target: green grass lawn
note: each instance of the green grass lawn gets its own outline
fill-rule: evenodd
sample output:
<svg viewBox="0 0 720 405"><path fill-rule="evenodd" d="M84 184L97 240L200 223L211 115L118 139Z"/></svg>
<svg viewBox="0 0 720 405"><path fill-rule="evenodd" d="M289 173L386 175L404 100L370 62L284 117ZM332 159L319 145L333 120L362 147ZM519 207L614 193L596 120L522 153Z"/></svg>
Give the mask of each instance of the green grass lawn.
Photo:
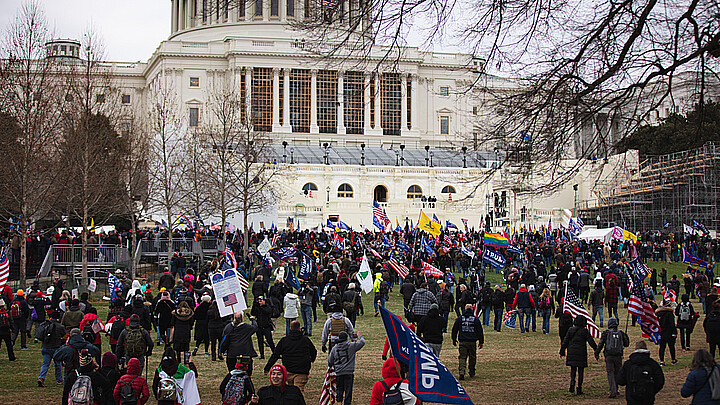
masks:
<svg viewBox="0 0 720 405"><path fill-rule="evenodd" d="M462 382L475 404L530 403L560 404L565 403L624 403L624 399L609 400L603 357L597 362L591 357L585 375L584 396L577 397L568 393L569 369L558 355L560 343L557 332L557 321L553 317L549 336L538 332L521 335L519 331L505 328L500 333L485 327L485 347L478 352L477 377ZM37 388L36 381L41 363L40 344L30 343L27 351L16 351L18 362L9 363L4 350L0 351L0 396L3 404L60 404L62 387L54 384L52 366L44 388ZM367 310L364 316L358 316L357 330L363 334L368 344L357 355L353 403L368 404L372 385L380 378L382 362L381 356L385 335L381 319L373 316L372 299L364 294L363 302ZM201 398L205 404L220 404L219 385L226 372L225 362L211 362L209 356L199 355L195 359L200 374L198 381ZM690 403L680 397L679 392L687 374L692 352L678 351L678 365L664 367L666 383L657 400L657 404ZM318 358L313 367L305 395L307 404L318 404L328 356L320 351L320 334L325 317L320 309L318 322L314 324L312 339L318 349ZM458 373L457 349L452 344L448 333L440 358L453 373ZM265 362L255 361L253 379L257 387L269 384L269 379L262 372ZM395 314L402 314L402 299L396 287L387 306ZM700 327L692 336L692 349L706 347L704 331ZM649 262L651 268L666 266L670 274L680 274L686 265ZM152 379L152 371L159 363L162 350L155 349L150 364L149 378ZM627 326L632 344L641 338L639 327ZM279 318L274 342L284 335L284 320ZM107 309L105 303L97 302L100 318L105 319ZM627 325L627 311L620 308L621 329ZM657 347L650 344L653 358L658 359ZM499 276L488 274L491 283L499 282ZM103 338L103 351L109 350L107 338ZM541 330L542 322L539 318L537 331ZM450 323L454 321L455 315L451 314ZM631 351L626 348L626 357ZM666 358L669 365L669 353Z"/></svg>

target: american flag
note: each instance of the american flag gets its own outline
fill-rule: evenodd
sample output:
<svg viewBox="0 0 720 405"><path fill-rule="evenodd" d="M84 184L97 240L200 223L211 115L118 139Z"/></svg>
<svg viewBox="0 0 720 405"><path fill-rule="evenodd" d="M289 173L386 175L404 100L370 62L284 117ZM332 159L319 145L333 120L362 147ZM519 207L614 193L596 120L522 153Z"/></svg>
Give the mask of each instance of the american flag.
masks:
<svg viewBox="0 0 720 405"><path fill-rule="evenodd" d="M659 344L660 334L660 325L655 313L651 305L647 300L642 285L642 280L634 271L631 277L632 284L628 304L628 312L638 316L638 320L644 337L651 339L655 344Z"/></svg>
<svg viewBox="0 0 720 405"><path fill-rule="evenodd" d="M336 0L323 0L323 4L325 8L334 9L336 9L338 5L338 1Z"/></svg>
<svg viewBox="0 0 720 405"><path fill-rule="evenodd" d="M467 233L468 231L468 219L461 219L464 225L465 232Z"/></svg>
<svg viewBox="0 0 720 405"><path fill-rule="evenodd" d="M226 262L231 268L236 269L237 267L237 263L235 259L234 254L230 248L226 246L225 253L225 258Z"/></svg>
<svg viewBox="0 0 720 405"><path fill-rule="evenodd" d="M321 394L320 401L320 405L334 405L336 396L336 375L333 367L329 367L327 370L326 375L322 389Z"/></svg>
<svg viewBox="0 0 720 405"><path fill-rule="evenodd" d="M382 256L375 250L372 248L368 248L368 249L372 255L378 259L381 259L382 261Z"/></svg>
<svg viewBox="0 0 720 405"><path fill-rule="evenodd" d="M430 275L436 277L443 277L443 274L439 269L424 261L422 261L422 268L426 275Z"/></svg>
<svg viewBox="0 0 720 405"><path fill-rule="evenodd" d="M235 294L231 294L227 296L225 296L223 297L223 301L225 305L226 306L230 306L238 303L237 298Z"/></svg>
<svg viewBox="0 0 720 405"><path fill-rule="evenodd" d="M9 275L9 261L5 253L1 251L0 256L0 289L6 285Z"/></svg>
<svg viewBox="0 0 720 405"><path fill-rule="evenodd" d="M397 261L393 258L388 261L388 265L399 274L402 279L404 279L409 273L409 269L405 266Z"/></svg>
<svg viewBox="0 0 720 405"><path fill-rule="evenodd" d="M503 316L503 322L505 326L511 329L515 329L516 317L517 310L511 310L513 311L506 312Z"/></svg>
<svg viewBox="0 0 720 405"><path fill-rule="evenodd" d="M372 211L375 218L376 217L386 226L391 223L391 222L385 211L379 204L377 201L373 201L373 207Z"/></svg>
<svg viewBox="0 0 720 405"><path fill-rule="evenodd" d="M277 243L280 239L280 235L277 233L276 233L272 236L271 245L272 246L276 246Z"/></svg>
<svg viewBox="0 0 720 405"><path fill-rule="evenodd" d="M574 293L572 289L567 288L566 295L564 299L564 307L563 312L568 313L574 318L580 315L584 316L587 320L587 327L593 338L600 338L600 331L598 327L594 322L586 309L584 309L580 301Z"/></svg>

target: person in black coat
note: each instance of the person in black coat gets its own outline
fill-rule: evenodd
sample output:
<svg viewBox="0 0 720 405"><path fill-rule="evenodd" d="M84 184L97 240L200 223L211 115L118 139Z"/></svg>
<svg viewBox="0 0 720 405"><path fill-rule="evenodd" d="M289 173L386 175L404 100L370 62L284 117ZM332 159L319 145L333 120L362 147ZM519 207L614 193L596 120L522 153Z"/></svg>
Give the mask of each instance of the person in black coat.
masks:
<svg viewBox="0 0 720 405"><path fill-rule="evenodd" d="M132 314L137 314L140 320L140 324L145 330L150 331L152 330L152 322L149 308L145 305L145 301L143 295L136 295L133 299L132 303L128 312Z"/></svg>
<svg viewBox="0 0 720 405"><path fill-rule="evenodd" d="M250 317L252 324L243 323L243 312L239 312L234 315L233 321L224 327L221 347L221 351L226 354L226 363L229 372L235 369L239 357L245 358L249 358L248 369L248 374L252 375L253 366L252 365L252 359L258 355L254 348L252 342L252 335L256 333L258 329L258 325L255 317Z"/></svg>
<svg viewBox="0 0 720 405"><path fill-rule="evenodd" d="M171 340L178 359L182 359L182 353L190 351L189 350L194 321L194 311L189 306L186 301L181 301L176 310L173 311L173 328L174 326L173 336Z"/></svg>
<svg viewBox="0 0 720 405"><path fill-rule="evenodd" d="M681 345L682 350L690 350L690 339L693 327L693 317L695 313L693 306L689 301L689 297L688 294L682 294L681 303L678 304L675 310L675 314L677 317L677 321L676 325L679 330Z"/></svg>
<svg viewBox="0 0 720 405"><path fill-rule="evenodd" d="M447 320L439 314L438 305L433 303L430 308L426 316L421 318L418 323L417 334L428 347L432 350L435 355L439 357L443 341L443 333L447 328Z"/></svg>
<svg viewBox="0 0 720 405"><path fill-rule="evenodd" d="M655 395L663 388L665 380L661 366L654 360L650 356L650 352L645 341L641 340L636 343L635 347L635 351L631 354L618 373L616 379L619 386L627 386L625 392L626 400L628 405L652 405L655 401ZM632 377L639 374L646 376L641 379Z"/></svg>
<svg viewBox="0 0 720 405"><path fill-rule="evenodd" d="M505 294L499 285L496 285L493 292L492 297L492 304L494 315L494 330L500 332L502 324L503 312L505 305Z"/></svg>
<svg viewBox="0 0 720 405"><path fill-rule="evenodd" d="M204 342L205 350L205 354L209 356L209 344L210 342L208 328L208 311L210 307L211 297L210 293L206 293L201 296L201 302L195 310L195 347L193 351L193 357L197 354L200 344Z"/></svg>
<svg viewBox="0 0 720 405"><path fill-rule="evenodd" d="M664 301L662 306L656 309L656 314L661 330L659 350L660 365L664 366L664 360L666 347L669 347L672 363L673 364L677 364L675 346L677 335L677 329L675 323L675 315L673 310L670 305L670 300Z"/></svg>
<svg viewBox="0 0 720 405"><path fill-rule="evenodd" d="M217 302L213 301L210 305L207 314L208 321L207 325L208 331L208 335L211 345L211 360L215 362L217 357L221 362L223 359L222 352L219 348L225 326L229 323L230 316L226 317L221 317L218 309Z"/></svg>
<svg viewBox="0 0 720 405"><path fill-rule="evenodd" d="M277 360L282 358L282 363L286 367L288 374L288 378L287 383L298 387L303 392L306 385L312 364L316 359L317 351L311 340L303 334L300 328L300 322L294 320L290 325L290 330L289 334L280 340L264 368L264 372L268 373Z"/></svg>
<svg viewBox="0 0 720 405"><path fill-rule="evenodd" d="M158 284L158 289L163 288L163 287L168 291L172 290L175 285L175 279L173 275L169 272L166 271L160 278Z"/></svg>
<svg viewBox="0 0 720 405"><path fill-rule="evenodd" d="M571 367L570 387L569 392L576 392L577 395L583 395L582 386L584 375L584 370L587 366L587 343L591 346L594 351L598 348L592 337L589 330L586 328L587 320L584 316L577 316L574 321L573 326L567 331L560 350L560 356L563 357L567 352L566 365ZM577 373L577 391L575 391L575 381Z"/></svg>
<svg viewBox="0 0 720 405"><path fill-rule="evenodd" d="M267 283L263 280L264 278L261 274L255 277L255 281L252 286L251 290L254 300L261 296L266 296L268 293L268 288Z"/></svg>
<svg viewBox="0 0 720 405"><path fill-rule="evenodd" d="M265 359L264 352L265 343L267 343L272 351L274 351L275 347L272 335L273 326L271 317L273 309L262 296L257 298L251 310L251 315L256 318L257 324L257 334L258 346L260 353L260 359Z"/></svg>
<svg viewBox="0 0 720 405"><path fill-rule="evenodd" d="M167 290L160 293L160 294L156 304L155 303L154 316L158 326L161 339L164 343L169 344L168 330L172 326L173 318L172 312L176 309L176 305L170 298L170 294Z"/></svg>

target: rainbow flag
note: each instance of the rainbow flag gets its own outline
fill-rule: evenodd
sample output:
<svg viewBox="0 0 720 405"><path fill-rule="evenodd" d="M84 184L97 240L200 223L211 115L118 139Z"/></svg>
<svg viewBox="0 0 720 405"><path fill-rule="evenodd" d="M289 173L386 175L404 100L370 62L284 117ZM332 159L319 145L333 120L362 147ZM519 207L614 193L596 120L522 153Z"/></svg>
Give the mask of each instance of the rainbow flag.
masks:
<svg viewBox="0 0 720 405"><path fill-rule="evenodd" d="M492 233L484 232L484 245L499 248L507 248L509 244L509 240L505 237L497 233Z"/></svg>

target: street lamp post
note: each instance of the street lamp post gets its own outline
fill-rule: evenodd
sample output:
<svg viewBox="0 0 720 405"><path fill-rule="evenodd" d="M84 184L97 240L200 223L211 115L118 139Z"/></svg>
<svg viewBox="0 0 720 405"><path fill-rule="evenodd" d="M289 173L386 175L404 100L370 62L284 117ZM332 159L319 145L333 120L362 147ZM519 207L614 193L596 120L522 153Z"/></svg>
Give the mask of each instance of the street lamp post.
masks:
<svg viewBox="0 0 720 405"><path fill-rule="evenodd" d="M329 165L329 161L328 152L329 143L326 142L322 144L325 151L324 156L324 163L327 165Z"/></svg>
<svg viewBox="0 0 720 405"><path fill-rule="evenodd" d="M364 166L365 164L365 143L361 143L361 166Z"/></svg>
<svg viewBox="0 0 720 405"><path fill-rule="evenodd" d="M467 164L466 157L467 148L468 147L464 146L460 149L462 149L463 155L463 168L467 168Z"/></svg>
<svg viewBox="0 0 720 405"><path fill-rule="evenodd" d="M430 146L428 145L427 144L424 148L426 152L426 159L425 157L426 162L426 166L428 167L430 166L429 161L429 152Z"/></svg>
<svg viewBox="0 0 720 405"><path fill-rule="evenodd" d="M404 164L404 152L405 146L406 145L402 144L400 146L400 163L402 167Z"/></svg>
<svg viewBox="0 0 720 405"><path fill-rule="evenodd" d="M287 153L287 149L288 143L287 141L283 141L282 143L283 149L283 163L286 163Z"/></svg>

